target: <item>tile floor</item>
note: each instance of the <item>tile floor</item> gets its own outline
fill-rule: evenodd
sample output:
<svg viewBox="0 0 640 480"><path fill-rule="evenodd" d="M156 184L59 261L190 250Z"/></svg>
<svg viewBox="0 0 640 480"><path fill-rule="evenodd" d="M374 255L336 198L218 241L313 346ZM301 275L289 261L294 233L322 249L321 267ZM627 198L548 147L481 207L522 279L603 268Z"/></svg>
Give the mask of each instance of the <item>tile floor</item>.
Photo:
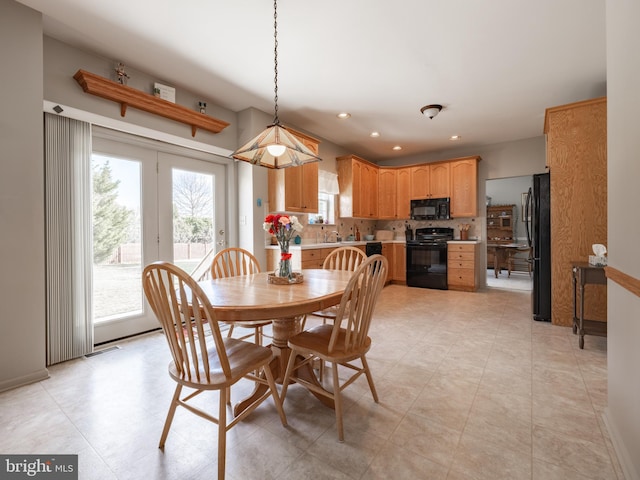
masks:
<svg viewBox="0 0 640 480"><path fill-rule="evenodd" d="M607 401L606 339L586 336L584 350L579 350L571 329L533 322L530 318L530 293L489 288L476 294L389 286L381 294L371 332L373 343L369 358L381 403L374 403L363 377L346 390L345 443L337 443L333 411L326 408L300 386L290 387L285 406L290 428L282 427L270 399L228 433L227 478L238 480L293 479L523 479L550 480L623 479L601 416ZM216 427L182 410L177 413L164 453L156 448L173 388L165 369L170 357L162 335L155 333L120 343L118 350L53 366L48 380L0 394L0 453L78 453L81 479L210 479L216 475ZM234 387L232 395L239 399L250 385Z"/></svg>

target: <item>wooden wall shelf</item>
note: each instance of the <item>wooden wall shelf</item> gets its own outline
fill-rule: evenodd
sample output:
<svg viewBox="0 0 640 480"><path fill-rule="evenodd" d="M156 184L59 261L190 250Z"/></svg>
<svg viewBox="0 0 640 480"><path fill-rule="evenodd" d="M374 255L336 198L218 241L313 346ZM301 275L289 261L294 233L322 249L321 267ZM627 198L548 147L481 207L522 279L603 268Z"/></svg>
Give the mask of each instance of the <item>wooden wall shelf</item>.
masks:
<svg viewBox="0 0 640 480"><path fill-rule="evenodd" d="M119 103L121 107L121 116L125 117L127 106L129 106L179 122L190 125L194 138L198 128L214 133L218 133L227 127L229 123L154 96L133 88L80 69L73 77L80 85L85 92Z"/></svg>

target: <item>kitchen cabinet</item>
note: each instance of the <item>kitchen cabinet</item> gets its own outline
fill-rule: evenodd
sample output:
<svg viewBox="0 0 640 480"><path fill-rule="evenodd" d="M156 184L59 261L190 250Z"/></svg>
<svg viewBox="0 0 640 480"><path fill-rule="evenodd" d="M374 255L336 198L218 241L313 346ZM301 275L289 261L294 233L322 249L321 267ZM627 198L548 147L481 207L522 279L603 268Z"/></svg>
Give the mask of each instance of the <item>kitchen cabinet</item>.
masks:
<svg viewBox="0 0 640 480"><path fill-rule="evenodd" d="M551 172L550 183L551 251L552 255L551 274L551 287L552 323L556 325L571 326L573 322L573 283L571 266L573 262L587 259L592 252L592 244L607 244L607 97L594 99L546 109L544 128L546 136L546 159ZM585 299L585 316L589 318L607 319L607 290L605 285L588 285L589 292ZM631 208L628 213L629 218L635 218Z"/></svg>
<svg viewBox="0 0 640 480"><path fill-rule="evenodd" d="M396 193L397 191L396 200L396 217L399 219L409 219L410 215L410 207L411 193L410 189L411 183L411 168L398 168L396 174ZM383 169L379 172L382 174Z"/></svg>
<svg viewBox="0 0 640 480"><path fill-rule="evenodd" d="M447 251L448 259L447 266L448 288L452 290L475 291L479 287L478 261L479 243L467 244L456 242L449 242Z"/></svg>
<svg viewBox="0 0 640 480"><path fill-rule="evenodd" d="M363 218L374 219L378 217L378 167L354 155L337 157L336 162L340 192L340 217L351 218Z"/></svg>
<svg viewBox="0 0 640 480"><path fill-rule="evenodd" d="M269 210L273 212L280 211L306 213L318 213L318 162L283 169L268 169L268 190ZM288 129L305 145L317 154L319 145L319 141L299 132Z"/></svg>
<svg viewBox="0 0 640 480"><path fill-rule="evenodd" d="M450 214L452 218L457 217L477 217L477 175L479 156L466 157L450 161Z"/></svg>
<svg viewBox="0 0 640 480"><path fill-rule="evenodd" d="M392 273L392 279L394 283L406 284L406 244L402 243L393 243L394 261Z"/></svg>
<svg viewBox="0 0 640 480"><path fill-rule="evenodd" d="M393 219L397 218L397 169L380 169L378 179L379 184L378 203L378 218L383 219Z"/></svg>
<svg viewBox="0 0 640 480"><path fill-rule="evenodd" d="M395 261L394 254L393 244L389 243L382 243L382 255L387 259L388 263L388 268L386 282L384 283L390 283L393 279L393 273Z"/></svg>
<svg viewBox="0 0 640 480"><path fill-rule="evenodd" d="M415 166L410 168L411 180L411 199L438 198L450 197L450 167L448 162L441 162L443 163L426 164Z"/></svg>
<svg viewBox="0 0 640 480"><path fill-rule="evenodd" d="M423 199L429 197L430 189L430 170L429 165L425 164L411 167L410 171L411 175L411 199Z"/></svg>

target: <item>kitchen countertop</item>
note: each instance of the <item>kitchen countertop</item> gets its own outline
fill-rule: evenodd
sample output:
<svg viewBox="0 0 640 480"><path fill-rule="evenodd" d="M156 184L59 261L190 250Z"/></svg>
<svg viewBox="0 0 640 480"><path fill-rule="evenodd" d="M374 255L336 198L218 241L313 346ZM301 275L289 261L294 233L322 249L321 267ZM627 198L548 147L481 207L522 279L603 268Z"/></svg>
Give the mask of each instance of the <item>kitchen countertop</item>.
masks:
<svg viewBox="0 0 640 480"><path fill-rule="evenodd" d="M449 241L446 243L451 243L470 244L477 244L481 243L481 241L476 239L464 240L454 239Z"/></svg>
<svg viewBox="0 0 640 480"><path fill-rule="evenodd" d="M355 241L332 242L324 243L306 243L298 244L290 243L290 249L302 249L335 248L343 246L365 246L367 243L378 242L385 244L399 243L404 244L406 243L404 239L384 241L377 240L365 241L367 240ZM266 245L265 249L279 249L279 245Z"/></svg>

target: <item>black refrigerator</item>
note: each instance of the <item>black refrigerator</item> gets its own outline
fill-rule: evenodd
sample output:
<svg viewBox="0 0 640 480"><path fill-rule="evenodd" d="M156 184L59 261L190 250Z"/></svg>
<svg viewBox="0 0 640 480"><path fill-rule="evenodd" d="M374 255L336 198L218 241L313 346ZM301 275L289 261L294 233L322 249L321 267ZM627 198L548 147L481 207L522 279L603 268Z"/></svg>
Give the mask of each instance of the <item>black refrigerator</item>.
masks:
<svg viewBox="0 0 640 480"><path fill-rule="evenodd" d="M533 272L532 305L533 319L539 321L551 321L551 235L550 212L550 173L533 175L533 187L529 189L525 210L525 224L527 231L528 243L532 250Z"/></svg>

